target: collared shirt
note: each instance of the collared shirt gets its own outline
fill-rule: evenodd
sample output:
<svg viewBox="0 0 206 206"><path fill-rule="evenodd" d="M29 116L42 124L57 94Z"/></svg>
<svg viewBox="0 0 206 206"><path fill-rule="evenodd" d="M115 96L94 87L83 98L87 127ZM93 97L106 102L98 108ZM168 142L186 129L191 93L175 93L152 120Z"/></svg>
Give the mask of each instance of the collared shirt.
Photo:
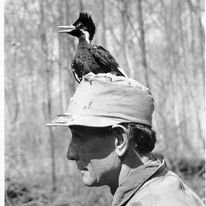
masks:
<svg viewBox="0 0 206 206"><path fill-rule="evenodd" d="M121 182L114 195L112 206L205 206L200 199L189 187L185 185L179 177L174 173L168 170L164 161L149 161L149 162L135 169Z"/></svg>

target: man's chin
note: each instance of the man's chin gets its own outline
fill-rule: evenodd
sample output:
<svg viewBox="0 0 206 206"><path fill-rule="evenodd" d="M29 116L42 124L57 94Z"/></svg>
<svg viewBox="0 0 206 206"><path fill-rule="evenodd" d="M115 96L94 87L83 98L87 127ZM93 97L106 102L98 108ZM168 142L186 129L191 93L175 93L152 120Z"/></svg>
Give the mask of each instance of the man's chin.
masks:
<svg viewBox="0 0 206 206"><path fill-rule="evenodd" d="M89 187L98 186L96 182L96 181L85 179L87 178L83 178L83 181L84 185L88 186Z"/></svg>
<svg viewBox="0 0 206 206"><path fill-rule="evenodd" d="M82 177L84 185L89 186L87 187L97 186L97 183L96 178L95 178L91 176L90 175L88 171L83 171L85 172L80 172L82 173Z"/></svg>

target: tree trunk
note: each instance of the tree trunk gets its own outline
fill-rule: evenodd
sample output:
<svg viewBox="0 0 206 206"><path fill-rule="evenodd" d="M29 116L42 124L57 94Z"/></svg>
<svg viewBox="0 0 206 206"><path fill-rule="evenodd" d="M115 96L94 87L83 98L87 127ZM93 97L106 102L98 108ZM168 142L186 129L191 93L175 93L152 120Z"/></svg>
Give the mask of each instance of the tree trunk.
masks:
<svg viewBox="0 0 206 206"><path fill-rule="evenodd" d="M15 124L17 122L19 111L19 102L18 93L17 78L17 73L16 69L17 63L16 65L17 60L16 62L17 56L17 49L15 44L13 47L13 78L12 85L13 91L15 102L15 106L13 112L14 110L13 118L11 122L13 124Z"/></svg>
<svg viewBox="0 0 206 206"><path fill-rule="evenodd" d="M104 48L107 48L106 35L106 24L105 20L106 22L105 9L105 1L101 1L102 5L101 15L102 17L102 44Z"/></svg>
<svg viewBox="0 0 206 206"><path fill-rule="evenodd" d="M79 0L79 7L80 11L84 11L84 5L82 0Z"/></svg>
<svg viewBox="0 0 206 206"><path fill-rule="evenodd" d="M76 49L75 42L75 38L71 38L67 37L66 39L65 37L65 41L63 49L64 57L67 61L66 62L66 68L68 72L68 77L67 81L69 82L67 90L66 95L66 99L68 99L68 93L69 92L71 92L73 94L75 90L75 78L74 80L73 75L71 69L71 62L73 58L74 54L74 52ZM73 22L71 22L69 17L73 14L72 13L70 10L69 2L67 1L65 1L65 6L66 10L65 14L66 18L66 25L69 25ZM83 2L81 2L82 4L82 8L83 6Z"/></svg>
<svg viewBox="0 0 206 206"><path fill-rule="evenodd" d="M48 48L47 39L44 22L44 16L45 18L44 11L44 2L40 0L39 2L40 4L40 12L41 16L40 29L40 35L42 50L44 54L44 65L46 72L46 80L47 106L47 121L50 121L52 118L52 113L51 104L52 102L51 97L50 78L50 74L51 64L49 63L48 56ZM51 127L48 127L50 139L51 151L51 163L52 181L52 190L55 191L56 189L56 183L55 164L55 155L54 140L54 136L53 131Z"/></svg>
<svg viewBox="0 0 206 206"><path fill-rule="evenodd" d="M58 67L59 83L60 90L59 93L59 99L60 113L63 113L63 94L64 90L63 89L63 85L64 83L62 74L63 70L62 63L63 59L62 54L62 50L63 44L62 40L63 40L60 33L58 33L58 43L59 47L58 45L59 52L58 50L59 55L58 62ZM63 3L64 2L60 1L58 3L59 20L59 25L64 25L63 20L63 9L61 9L65 7L63 7Z"/></svg>
<svg viewBox="0 0 206 206"><path fill-rule="evenodd" d="M149 76L148 67L147 59L146 48L145 35L144 24L143 15L142 4L142 0L137 0L137 4L138 16L137 18L139 26L140 34L140 47L142 58L142 63L145 73L145 82L147 87L150 88Z"/></svg>
<svg viewBox="0 0 206 206"><path fill-rule="evenodd" d="M129 75L132 79L134 76L134 69L132 68L130 60L128 55L127 46L127 33L126 35L127 27L127 10L128 4L127 0L121 0L121 8L120 10L122 22L121 37L121 43L123 63L123 70L129 70L130 75Z"/></svg>

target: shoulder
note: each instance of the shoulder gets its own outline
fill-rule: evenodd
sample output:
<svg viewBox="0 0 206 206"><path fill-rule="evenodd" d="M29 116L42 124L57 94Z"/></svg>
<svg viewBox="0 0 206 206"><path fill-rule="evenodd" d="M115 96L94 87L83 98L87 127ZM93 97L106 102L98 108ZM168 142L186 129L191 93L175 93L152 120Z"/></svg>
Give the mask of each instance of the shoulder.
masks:
<svg viewBox="0 0 206 206"><path fill-rule="evenodd" d="M182 181L177 175L170 171L163 176L157 177L155 177L145 183L136 193L130 200L127 205L128 206L181 206L202 206L203 204L199 198L189 187L185 185Z"/></svg>

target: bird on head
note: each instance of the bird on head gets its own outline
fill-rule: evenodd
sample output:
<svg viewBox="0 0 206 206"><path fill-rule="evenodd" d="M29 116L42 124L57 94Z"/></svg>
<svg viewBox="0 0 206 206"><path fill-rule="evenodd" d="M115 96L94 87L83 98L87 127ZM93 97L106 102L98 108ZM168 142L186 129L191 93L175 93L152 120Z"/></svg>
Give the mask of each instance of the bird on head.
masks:
<svg viewBox="0 0 206 206"><path fill-rule="evenodd" d="M92 44L92 42L95 32L96 28L94 23L90 14L86 12L80 12L79 18L70 26L58 26L60 33L66 33L75 37L79 39L77 50L75 56L72 61L72 66L71 64L72 71L77 82L81 81L84 75L88 74L89 72L93 72L94 74L103 73L111 73L118 76L127 76L119 67L119 65L110 52L105 49L101 46L96 45Z"/></svg>

